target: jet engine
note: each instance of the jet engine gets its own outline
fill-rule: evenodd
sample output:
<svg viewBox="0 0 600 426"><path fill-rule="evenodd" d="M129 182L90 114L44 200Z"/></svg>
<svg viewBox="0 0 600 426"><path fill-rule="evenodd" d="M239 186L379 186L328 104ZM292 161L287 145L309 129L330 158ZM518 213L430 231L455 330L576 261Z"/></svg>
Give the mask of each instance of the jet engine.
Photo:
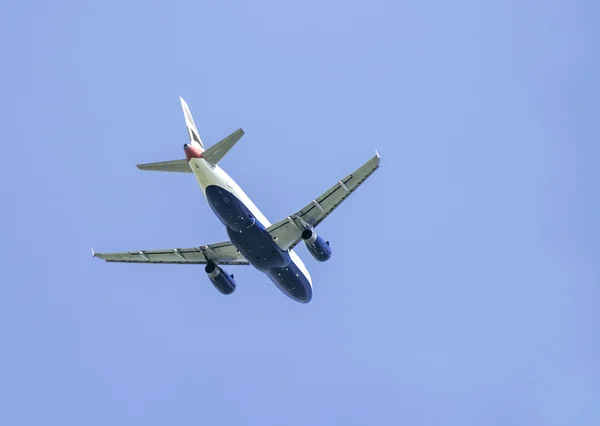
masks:
<svg viewBox="0 0 600 426"><path fill-rule="evenodd" d="M317 261L323 262L329 260L331 256L332 252L331 248L329 246L329 241L325 241L322 237L318 236L313 229L305 229L302 233L302 237L309 252Z"/></svg>
<svg viewBox="0 0 600 426"><path fill-rule="evenodd" d="M236 288L236 285L233 274L229 275L221 268L214 263L209 261L205 268L205 272L207 273L210 280L216 289L221 293L225 295L228 295L234 292Z"/></svg>

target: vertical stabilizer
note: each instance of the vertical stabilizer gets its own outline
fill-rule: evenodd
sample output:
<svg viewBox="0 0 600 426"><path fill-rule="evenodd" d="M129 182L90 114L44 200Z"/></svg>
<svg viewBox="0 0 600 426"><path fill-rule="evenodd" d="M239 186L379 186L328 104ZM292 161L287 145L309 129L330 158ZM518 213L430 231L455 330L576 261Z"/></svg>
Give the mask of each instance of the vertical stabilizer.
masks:
<svg viewBox="0 0 600 426"><path fill-rule="evenodd" d="M189 108L185 100L181 96L180 99L184 115L189 136L191 145L195 145L203 150L204 150L204 147L195 124Z"/></svg>

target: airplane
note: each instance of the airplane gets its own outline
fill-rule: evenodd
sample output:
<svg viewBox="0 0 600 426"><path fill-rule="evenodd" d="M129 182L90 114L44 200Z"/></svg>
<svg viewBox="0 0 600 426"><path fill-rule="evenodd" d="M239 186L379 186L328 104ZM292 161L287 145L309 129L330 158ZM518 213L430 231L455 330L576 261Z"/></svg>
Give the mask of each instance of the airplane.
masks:
<svg viewBox="0 0 600 426"><path fill-rule="evenodd" d="M312 278L303 262L294 250L297 244L303 241L309 253L318 261L323 262L330 259L333 252L328 242L314 229L379 167L380 157L378 153L355 171L342 179L322 194L308 203L305 207L275 223L271 224L240 187L218 164L245 133L241 128L214 145L205 149L186 101L180 97L190 142L183 145L185 159L158 162L136 165L140 170L166 172L193 173L210 208L225 227L230 241L189 248L174 248L162 250L141 250L129 252L97 253L92 249L92 255L108 262L119 262L161 264L205 264L205 271L214 287L222 294L230 296L236 289L234 274L227 274L222 265L250 265L266 275L283 293L296 302L309 303L313 296Z"/></svg>

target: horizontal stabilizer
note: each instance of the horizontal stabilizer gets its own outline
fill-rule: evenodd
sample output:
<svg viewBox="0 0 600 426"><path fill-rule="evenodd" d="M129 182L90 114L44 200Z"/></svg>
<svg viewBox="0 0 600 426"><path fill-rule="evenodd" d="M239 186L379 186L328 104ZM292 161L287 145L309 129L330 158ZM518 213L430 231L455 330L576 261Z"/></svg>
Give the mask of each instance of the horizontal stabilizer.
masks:
<svg viewBox="0 0 600 426"><path fill-rule="evenodd" d="M142 170L151 171L171 172L186 173L193 173L186 159L182 159L180 160L175 160L160 162L141 164L137 165L138 169Z"/></svg>
<svg viewBox="0 0 600 426"><path fill-rule="evenodd" d="M242 130L241 128L236 131L219 142L206 150L202 153L202 157L208 162L214 165L216 165L227 153L239 140L244 134L243 128Z"/></svg>

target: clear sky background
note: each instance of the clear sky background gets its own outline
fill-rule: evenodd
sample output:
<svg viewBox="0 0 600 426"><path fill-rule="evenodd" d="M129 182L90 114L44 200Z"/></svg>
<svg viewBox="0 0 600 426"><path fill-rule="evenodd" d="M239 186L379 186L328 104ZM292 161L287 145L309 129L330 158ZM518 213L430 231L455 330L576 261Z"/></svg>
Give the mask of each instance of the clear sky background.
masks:
<svg viewBox="0 0 600 426"><path fill-rule="evenodd" d="M600 231L598 192L600 148L599 3L595 1L247 1L7 1L0 6L2 165L0 169L0 425L600 425ZM204 142L210 145L242 126L247 134L221 164L273 222L298 209L379 151L382 167L318 228L331 243L335 254L329 263L317 264L302 246L298 251L313 274L314 300L306 306L291 301L258 272L248 267L229 267L238 280L238 291L228 298L216 292L199 266L108 264L92 258L90 250L117 251L195 246L226 240L225 230L210 212L192 175L139 172L134 164L182 158L186 134L179 96L187 99Z"/></svg>

